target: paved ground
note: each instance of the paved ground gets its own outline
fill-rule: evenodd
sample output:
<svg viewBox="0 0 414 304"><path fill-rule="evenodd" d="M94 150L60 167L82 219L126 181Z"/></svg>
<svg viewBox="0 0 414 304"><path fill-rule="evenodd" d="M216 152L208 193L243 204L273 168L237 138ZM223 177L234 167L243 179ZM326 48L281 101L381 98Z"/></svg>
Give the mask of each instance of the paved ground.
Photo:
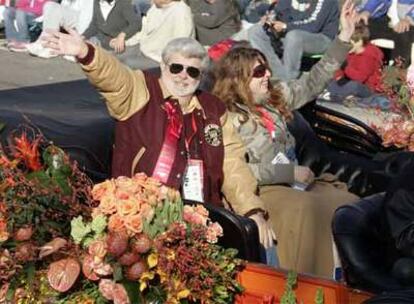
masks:
<svg viewBox="0 0 414 304"><path fill-rule="evenodd" d="M0 90L14 89L19 87L32 86L75 80L84 78L83 74L78 65L75 63L67 61L62 58L44 59L31 56L26 53L17 53L9 52L4 46L4 40L0 38Z"/></svg>

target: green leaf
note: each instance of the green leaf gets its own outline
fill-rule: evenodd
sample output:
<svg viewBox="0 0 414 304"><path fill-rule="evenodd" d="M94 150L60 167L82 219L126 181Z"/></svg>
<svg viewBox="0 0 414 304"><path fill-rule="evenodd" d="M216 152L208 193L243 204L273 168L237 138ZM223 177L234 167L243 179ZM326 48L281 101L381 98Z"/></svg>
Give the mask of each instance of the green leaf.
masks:
<svg viewBox="0 0 414 304"><path fill-rule="evenodd" d="M125 280L120 283L124 286L130 300L130 303L143 304L147 303L145 302L147 301L142 301L142 296L139 290L139 287L138 282L128 281L129 280Z"/></svg>
<svg viewBox="0 0 414 304"><path fill-rule="evenodd" d="M95 233L96 234L101 235L105 230L107 226L107 224L106 217L103 215L98 215L93 219L91 224L91 228Z"/></svg>
<svg viewBox="0 0 414 304"><path fill-rule="evenodd" d="M80 244L85 237L91 232L91 229L89 225L84 224L82 216L78 216L71 221L71 235L74 240L75 244Z"/></svg>
<svg viewBox="0 0 414 304"><path fill-rule="evenodd" d="M119 263L115 263L114 265L113 263L113 277L116 282L123 280L122 264L121 266Z"/></svg>
<svg viewBox="0 0 414 304"><path fill-rule="evenodd" d="M322 288L318 288L316 294L315 300L315 304L324 304L324 295L323 290Z"/></svg>

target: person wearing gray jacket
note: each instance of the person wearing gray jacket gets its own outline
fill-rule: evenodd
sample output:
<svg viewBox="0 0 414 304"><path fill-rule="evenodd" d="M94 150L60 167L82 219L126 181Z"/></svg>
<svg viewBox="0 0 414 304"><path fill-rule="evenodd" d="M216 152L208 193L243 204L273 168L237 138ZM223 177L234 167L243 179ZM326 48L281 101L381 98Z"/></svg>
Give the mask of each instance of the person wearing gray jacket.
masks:
<svg viewBox="0 0 414 304"><path fill-rule="evenodd" d="M112 50L116 53L121 53L125 51L125 41L141 30L142 22L140 12L136 13L131 1L132 0L94 0L93 18L89 26L82 35L93 43L99 45L108 50Z"/></svg>
<svg viewBox="0 0 414 304"><path fill-rule="evenodd" d="M203 45L210 46L222 40L229 38L234 34L240 30L241 23L240 20L240 14L238 10L237 5L234 0L185 0L192 10L194 22L196 27L196 36L198 41Z"/></svg>
<svg viewBox="0 0 414 304"><path fill-rule="evenodd" d="M322 177L316 180L310 168L298 162L295 151L296 141L287 128L287 123L292 117L292 111L299 108L316 97L324 88L345 59L350 47L350 39L355 28L356 12L350 0L347 0L341 15L341 32L331 45L323 58L311 70L309 74L302 75L299 79L286 82L271 83L271 72L266 57L257 49L239 47L232 50L219 61L213 72L215 82L212 92L225 102L229 111L229 117L247 149L246 159L259 184L259 194L266 206L278 240L278 252L281 268L314 274L320 276L329 276L333 273L334 264L332 240L330 224L333 213L340 205L353 202L358 198L346 190L336 188L334 184L321 181Z"/></svg>

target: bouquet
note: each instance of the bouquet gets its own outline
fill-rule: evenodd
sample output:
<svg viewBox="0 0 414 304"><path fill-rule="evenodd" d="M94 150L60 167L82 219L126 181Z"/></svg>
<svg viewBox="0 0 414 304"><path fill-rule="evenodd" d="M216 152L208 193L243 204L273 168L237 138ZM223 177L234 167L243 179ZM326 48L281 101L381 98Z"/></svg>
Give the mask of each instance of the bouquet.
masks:
<svg viewBox="0 0 414 304"><path fill-rule="evenodd" d="M9 146L0 150L0 303L37 304L51 303L55 304L156 303L231 303L242 290L236 279L236 274L243 266L243 262L236 258L237 251L233 249L223 249L215 243L222 234L222 227L209 219L208 212L202 205L184 206L178 192L143 174L137 174L131 178L121 177L105 181L92 187L92 183L76 164L71 162L63 150L47 142L41 136L29 135L25 132L18 136L12 135Z"/></svg>
<svg viewBox="0 0 414 304"><path fill-rule="evenodd" d="M382 138L384 147L395 146L410 151L414 151L414 65L411 65L408 70L403 69L398 63L396 66L389 66L384 69L383 78L384 88L384 92L391 102L393 111L400 114L400 117L391 119L384 126L380 127L373 126L378 132Z"/></svg>
<svg viewBox="0 0 414 304"><path fill-rule="evenodd" d="M23 131L19 136L16 132L10 136L10 144L6 147L0 147L0 303L6 301L6 294L9 301L19 299L28 303L36 303L28 300L33 296L29 283L35 286L38 281L35 272L37 268L41 268L53 252L61 248L69 249L71 244L64 239L70 232L70 218L80 215L88 216L92 199L90 192L92 184L85 174L80 171L76 163L71 163L64 151L52 144L46 142L42 136L38 135L29 136L27 131Z"/></svg>

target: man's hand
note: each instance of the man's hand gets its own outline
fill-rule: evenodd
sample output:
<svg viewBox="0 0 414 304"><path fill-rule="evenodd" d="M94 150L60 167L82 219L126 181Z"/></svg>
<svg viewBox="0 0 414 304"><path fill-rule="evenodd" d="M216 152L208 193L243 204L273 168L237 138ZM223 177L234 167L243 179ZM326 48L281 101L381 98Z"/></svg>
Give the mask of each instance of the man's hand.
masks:
<svg viewBox="0 0 414 304"><path fill-rule="evenodd" d="M272 23L272 27L278 32L282 32L285 31L287 27L286 23L279 21L275 21Z"/></svg>
<svg viewBox="0 0 414 304"><path fill-rule="evenodd" d="M254 220L256 222L259 232L260 243L266 248L269 248L274 245L274 241L276 241L276 237L274 232L272 228L271 227L270 222L268 221L264 218L262 213L257 213L250 216L250 218Z"/></svg>
<svg viewBox="0 0 414 304"><path fill-rule="evenodd" d="M408 32L410 29L411 24L409 19L405 18L402 18L393 28L393 30L397 33L401 33Z"/></svg>
<svg viewBox="0 0 414 304"><path fill-rule="evenodd" d="M314 174L312 170L308 167L302 166L295 166L294 169L294 177L295 181L300 183L307 184L312 184L314 181Z"/></svg>
<svg viewBox="0 0 414 304"><path fill-rule="evenodd" d="M358 14L357 18L357 22L362 21L367 25L368 25L369 19L371 14L369 13L371 12L366 11L362 11L362 12Z"/></svg>
<svg viewBox="0 0 414 304"><path fill-rule="evenodd" d="M121 32L117 37L110 40L109 44L112 49L117 53L121 53L125 51L125 33Z"/></svg>
<svg viewBox="0 0 414 304"><path fill-rule="evenodd" d="M349 42L352 35L353 35L355 28L355 23L356 25L358 19L358 15L355 9L355 4L354 6L353 0L347 0L343 5L341 12L340 19L340 26L341 30L338 36L340 40L344 41L345 42Z"/></svg>
<svg viewBox="0 0 414 304"><path fill-rule="evenodd" d="M52 49L53 53L60 55L68 55L75 56L79 58L83 58L87 55L88 49L87 45L82 37L74 30L69 28L65 28L68 34L63 33L56 30L45 30L45 35L42 35L41 40L42 46Z"/></svg>

